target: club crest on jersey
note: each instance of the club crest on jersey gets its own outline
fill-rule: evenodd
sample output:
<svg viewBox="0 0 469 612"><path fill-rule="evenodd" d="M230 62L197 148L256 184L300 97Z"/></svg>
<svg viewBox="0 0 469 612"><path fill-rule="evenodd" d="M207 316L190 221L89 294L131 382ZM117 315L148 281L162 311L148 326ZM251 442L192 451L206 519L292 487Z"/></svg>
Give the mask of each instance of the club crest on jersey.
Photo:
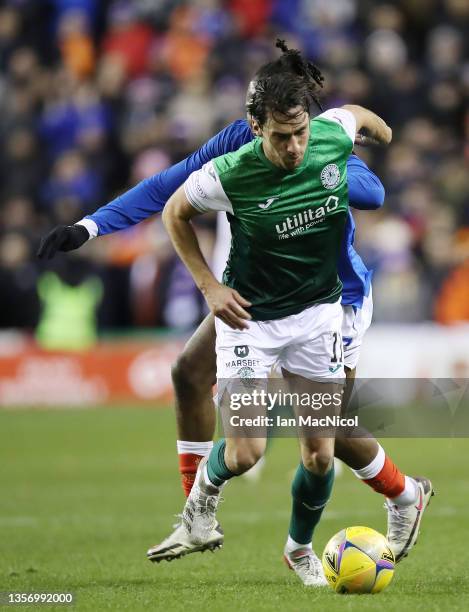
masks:
<svg viewBox="0 0 469 612"><path fill-rule="evenodd" d="M328 164L322 169L320 176L322 184L326 189L333 189L339 184L340 180L340 172L338 166L335 164Z"/></svg>
<svg viewBox="0 0 469 612"><path fill-rule="evenodd" d="M249 379L254 378L255 372L254 368L248 367L241 367L237 372L237 376L240 378L245 379Z"/></svg>

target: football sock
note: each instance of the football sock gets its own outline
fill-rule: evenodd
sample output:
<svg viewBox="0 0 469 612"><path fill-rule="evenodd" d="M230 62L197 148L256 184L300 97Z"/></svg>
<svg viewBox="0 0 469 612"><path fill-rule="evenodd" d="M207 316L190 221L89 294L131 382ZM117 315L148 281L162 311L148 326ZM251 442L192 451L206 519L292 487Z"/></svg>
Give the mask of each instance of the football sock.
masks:
<svg viewBox="0 0 469 612"><path fill-rule="evenodd" d="M334 480L334 471L333 467L323 476L316 475L306 469L302 462L300 464L294 478L292 485L292 511L289 529L289 535L292 541L296 542L299 546L303 547L311 542L314 530L319 521L325 506L330 497Z"/></svg>
<svg viewBox="0 0 469 612"><path fill-rule="evenodd" d="M376 456L368 466L358 470L352 470L356 476L367 484L375 491L392 499L399 497L405 491L405 476L385 453L383 448L380 445Z"/></svg>
<svg viewBox="0 0 469 612"><path fill-rule="evenodd" d="M203 457L207 456L213 447L213 442L211 441L197 442L177 440L177 449L179 460L179 469L181 476L181 481L183 490L186 497L188 497L193 485L198 465Z"/></svg>
<svg viewBox="0 0 469 612"><path fill-rule="evenodd" d="M225 454L226 443L224 439L220 439L215 444L210 453L206 467L206 476L212 485L219 487L226 481L237 475L226 466L224 454Z"/></svg>
<svg viewBox="0 0 469 612"><path fill-rule="evenodd" d="M399 506L404 506L412 504L417 502L419 492L418 488L418 484L412 477L405 476L405 487L403 492L399 495L391 499L392 503Z"/></svg>
<svg viewBox="0 0 469 612"><path fill-rule="evenodd" d="M301 544L297 542L289 535L287 539L287 542L285 548L285 552L288 554L296 550L301 549L305 549L312 550L312 544L311 542L307 544Z"/></svg>
<svg viewBox="0 0 469 612"><path fill-rule="evenodd" d="M373 479L380 473L384 466L386 458L385 450L378 444L378 451L374 459L366 466L360 469L351 471L360 479L367 481Z"/></svg>

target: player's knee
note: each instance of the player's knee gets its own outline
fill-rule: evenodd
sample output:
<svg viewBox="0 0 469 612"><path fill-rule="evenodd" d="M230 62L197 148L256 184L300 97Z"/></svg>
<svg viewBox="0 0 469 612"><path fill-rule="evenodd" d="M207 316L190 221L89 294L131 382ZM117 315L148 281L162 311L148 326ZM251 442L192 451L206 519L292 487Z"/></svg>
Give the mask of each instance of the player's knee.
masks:
<svg viewBox="0 0 469 612"><path fill-rule="evenodd" d="M254 446L245 446L233 449L232 449L228 458L230 469L236 474L241 474L247 471L257 463L263 454L262 450L258 447Z"/></svg>
<svg viewBox="0 0 469 612"><path fill-rule="evenodd" d="M332 468L334 457L333 453L326 449L319 450L313 451L303 454L303 464L308 470L318 475L324 475Z"/></svg>
<svg viewBox="0 0 469 612"><path fill-rule="evenodd" d="M182 391L185 393L195 393L199 390L204 389L207 385L211 387L212 381L206 382L206 377L201 374L196 362L183 352L173 364L171 369L172 381L176 391Z"/></svg>

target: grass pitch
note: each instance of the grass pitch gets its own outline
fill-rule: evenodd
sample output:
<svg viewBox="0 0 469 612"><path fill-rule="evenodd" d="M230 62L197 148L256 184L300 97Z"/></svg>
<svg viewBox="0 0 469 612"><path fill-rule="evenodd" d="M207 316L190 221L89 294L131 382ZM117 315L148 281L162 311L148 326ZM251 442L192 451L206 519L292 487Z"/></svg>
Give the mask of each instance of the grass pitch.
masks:
<svg viewBox="0 0 469 612"><path fill-rule="evenodd" d="M291 571L284 566L281 559L289 515L289 483L298 459L295 440L275 439L269 453L266 468L259 483L253 484L238 478L228 485L218 516L225 530L225 548L215 553L196 554L174 562L151 565L144 556L147 548L170 533L174 514L182 510L183 500L176 463L174 418L169 410L116 409L60 412L0 412L0 591L29 592L74 592L76 610L205 610L298 611L302 610L389 611L467 610L469 606L468 470L469 440L384 440L384 446L404 471L431 477L437 492L425 517L419 542L412 554L399 565L393 582L386 592L373 596L339 596L328 589L314 590L303 587ZM361 523L385 532L385 517L381 498L346 471L337 480L332 498L315 536L315 549L319 554L329 537L345 526Z"/></svg>

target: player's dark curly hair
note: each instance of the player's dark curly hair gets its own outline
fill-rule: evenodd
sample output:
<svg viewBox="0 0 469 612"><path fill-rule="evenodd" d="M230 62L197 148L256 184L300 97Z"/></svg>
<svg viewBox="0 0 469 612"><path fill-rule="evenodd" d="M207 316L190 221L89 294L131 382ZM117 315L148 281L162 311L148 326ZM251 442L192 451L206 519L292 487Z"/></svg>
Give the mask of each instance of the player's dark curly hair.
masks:
<svg viewBox="0 0 469 612"><path fill-rule="evenodd" d="M258 70L248 89L246 103L246 110L261 126L265 123L268 113L285 115L289 118L301 113L291 113L291 109L301 107L302 111L310 112L310 107L314 103L322 110L321 104L318 98L319 91L323 86L324 78L319 69L311 62L303 58L299 50L288 48L284 40L277 39L276 46L282 51L282 55L276 60L266 64Z"/></svg>

